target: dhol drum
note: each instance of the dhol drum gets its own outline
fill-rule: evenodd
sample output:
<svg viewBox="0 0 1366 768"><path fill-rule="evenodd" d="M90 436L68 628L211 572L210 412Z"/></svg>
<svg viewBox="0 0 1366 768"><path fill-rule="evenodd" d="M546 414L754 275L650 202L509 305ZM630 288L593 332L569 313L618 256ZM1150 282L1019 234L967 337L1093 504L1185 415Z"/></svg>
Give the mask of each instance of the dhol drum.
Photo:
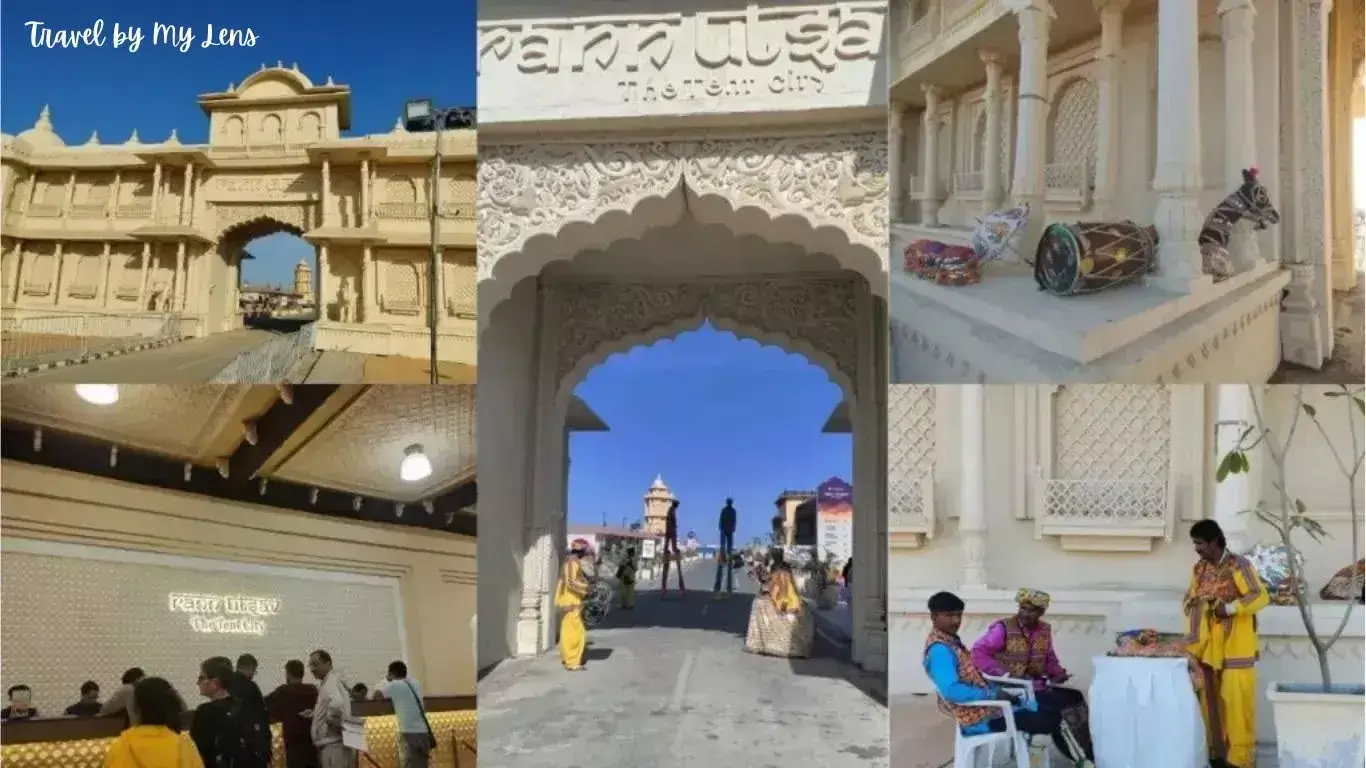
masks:
<svg viewBox="0 0 1366 768"><path fill-rule="evenodd" d="M1117 222L1095 222L1055 223L1047 227L1036 251L1033 274L1040 289L1060 297L1099 292L1138 280L1155 266L1158 235L1155 228L1126 220Z"/></svg>

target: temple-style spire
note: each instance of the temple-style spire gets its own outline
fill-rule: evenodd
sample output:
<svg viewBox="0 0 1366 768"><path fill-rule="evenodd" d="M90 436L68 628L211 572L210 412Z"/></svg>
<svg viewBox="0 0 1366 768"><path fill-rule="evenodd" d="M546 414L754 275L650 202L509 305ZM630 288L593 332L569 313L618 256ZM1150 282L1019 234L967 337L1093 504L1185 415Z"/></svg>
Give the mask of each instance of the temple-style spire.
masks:
<svg viewBox="0 0 1366 768"><path fill-rule="evenodd" d="M45 104L42 108L39 115L36 120L33 129L53 131L50 107Z"/></svg>

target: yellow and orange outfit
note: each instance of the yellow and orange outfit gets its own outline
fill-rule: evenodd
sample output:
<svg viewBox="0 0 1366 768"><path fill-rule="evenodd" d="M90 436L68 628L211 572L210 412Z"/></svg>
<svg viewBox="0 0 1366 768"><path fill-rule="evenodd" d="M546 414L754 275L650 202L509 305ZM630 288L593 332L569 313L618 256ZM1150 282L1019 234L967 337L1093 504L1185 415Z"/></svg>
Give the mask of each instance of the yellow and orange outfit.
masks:
<svg viewBox="0 0 1366 768"><path fill-rule="evenodd" d="M769 597L777 611L781 613L797 613L802 607L802 601L797 591L793 577L790 571L780 568L774 570L770 575L768 587Z"/></svg>
<svg viewBox="0 0 1366 768"><path fill-rule="evenodd" d="M1256 614L1270 602L1268 590L1247 559L1226 551L1218 563L1212 563L1202 559L1196 563L1184 603L1187 620L1186 650L1198 664L1205 684L1199 693L1211 757L1224 756L1228 762L1241 768L1250 768L1254 764L1256 733L1255 703L1257 698L1255 665L1259 658ZM1224 606L1228 616L1223 619L1214 613L1216 604Z"/></svg>
<svg viewBox="0 0 1366 768"><path fill-rule="evenodd" d="M582 668L583 658L586 647L586 630L581 613L585 597L589 594L590 586L584 574L578 558L570 558L562 565L555 593L555 603L562 613L559 637L559 647L562 663L566 669L573 671Z"/></svg>
<svg viewBox="0 0 1366 768"><path fill-rule="evenodd" d="M104 768L142 768L146 766L185 768L204 768L199 752L187 736L179 734L164 726L138 725L123 731L111 746L105 757Z"/></svg>

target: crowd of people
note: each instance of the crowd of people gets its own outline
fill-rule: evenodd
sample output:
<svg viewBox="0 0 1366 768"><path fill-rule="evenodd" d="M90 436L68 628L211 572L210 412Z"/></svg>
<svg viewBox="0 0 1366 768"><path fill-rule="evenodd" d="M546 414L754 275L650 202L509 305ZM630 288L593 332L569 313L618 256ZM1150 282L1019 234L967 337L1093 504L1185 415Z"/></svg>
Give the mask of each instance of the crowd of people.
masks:
<svg viewBox="0 0 1366 768"><path fill-rule="evenodd" d="M1094 764L1095 757L1085 695L1065 685L1071 677L1055 653L1050 626L1043 618L1052 600L1046 592L1024 588L1017 593L1018 613L993 622L970 649L958 635L966 604L951 592L937 592L927 601L932 625L923 648L923 665L937 692L940 710L952 718L965 735L1005 732L1008 716L1023 735L1047 737L1074 765ZM1198 690L1211 768L1249 768L1254 761L1257 646L1256 613L1270 603L1267 587L1248 560L1228 550L1223 532L1215 521L1205 520L1193 524L1190 535L1198 558L1182 606L1188 621L1184 649L1201 680ZM1011 714L982 703L994 701L1011 703ZM1029 691L1002 680L1006 679L1024 681Z"/></svg>
<svg viewBox="0 0 1366 768"><path fill-rule="evenodd" d="M365 684L348 685L327 651L319 649L308 656L307 671L316 682L305 682L305 662L294 658L284 664L285 682L264 695L255 680L259 663L252 654L243 654L234 661L220 655L202 661L195 686L204 701L190 712L178 690L163 677L149 676L139 667L124 672L120 686L102 703L99 684L89 680L80 687L80 699L64 710L67 717L121 717L125 726L106 754L105 768L266 768L274 762L272 724L279 724L283 743L284 768L356 768L357 754L343 743L343 721L352 715L351 702L369 698L390 700L400 732L399 755L401 768L427 768L436 741L422 703L422 689L401 660L389 663L384 680L372 693ZM10 705L0 711L0 718L7 722L37 719L41 715L31 703L31 687L17 684L8 690Z"/></svg>

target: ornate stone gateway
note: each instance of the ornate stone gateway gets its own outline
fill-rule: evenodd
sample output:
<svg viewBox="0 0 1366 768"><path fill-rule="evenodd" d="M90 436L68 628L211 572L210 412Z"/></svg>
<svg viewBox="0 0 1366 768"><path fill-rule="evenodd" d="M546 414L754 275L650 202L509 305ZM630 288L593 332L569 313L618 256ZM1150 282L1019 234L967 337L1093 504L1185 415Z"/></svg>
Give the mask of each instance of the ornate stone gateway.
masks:
<svg viewBox="0 0 1366 768"><path fill-rule="evenodd" d="M517 22L481 20L481 142L478 192L481 460L504 468L481 484L481 546L500 555L481 559L482 592L503 584L503 593L481 605L480 664L545 650L553 640L551 590L566 525L567 433L575 428L571 391L591 369L611 355L712 322L718 327L807 356L843 388L854 434L855 487L871 490L855 499L855 660L872 670L885 668L885 520L882 515L885 438L887 226L885 112L879 70L885 4L834 3L747 11ZM592 134L565 118L592 118Z"/></svg>
<svg viewBox="0 0 1366 768"><path fill-rule="evenodd" d="M2 309L7 320L55 314L83 318L82 327L106 325L113 336L142 319L154 325L175 314L189 335L205 335L241 327L240 268L248 241L280 231L301 235L316 245L317 348L424 358L427 346L428 271L431 267L429 162L437 150L435 135L410 135L398 127L386 134L343 138L350 125L350 89L332 82L316 85L295 67L263 67L241 83L198 98L209 119L209 141L201 145L184 145L175 133L161 143L143 144L135 134L121 145L103 145L95 135L82 147L67 147L46 109L31 130L3 139L4 280ZM443 136L442 256L438 273L441 357L473 364L475 324L474 193L474 131L448 131Z"/></svg>

